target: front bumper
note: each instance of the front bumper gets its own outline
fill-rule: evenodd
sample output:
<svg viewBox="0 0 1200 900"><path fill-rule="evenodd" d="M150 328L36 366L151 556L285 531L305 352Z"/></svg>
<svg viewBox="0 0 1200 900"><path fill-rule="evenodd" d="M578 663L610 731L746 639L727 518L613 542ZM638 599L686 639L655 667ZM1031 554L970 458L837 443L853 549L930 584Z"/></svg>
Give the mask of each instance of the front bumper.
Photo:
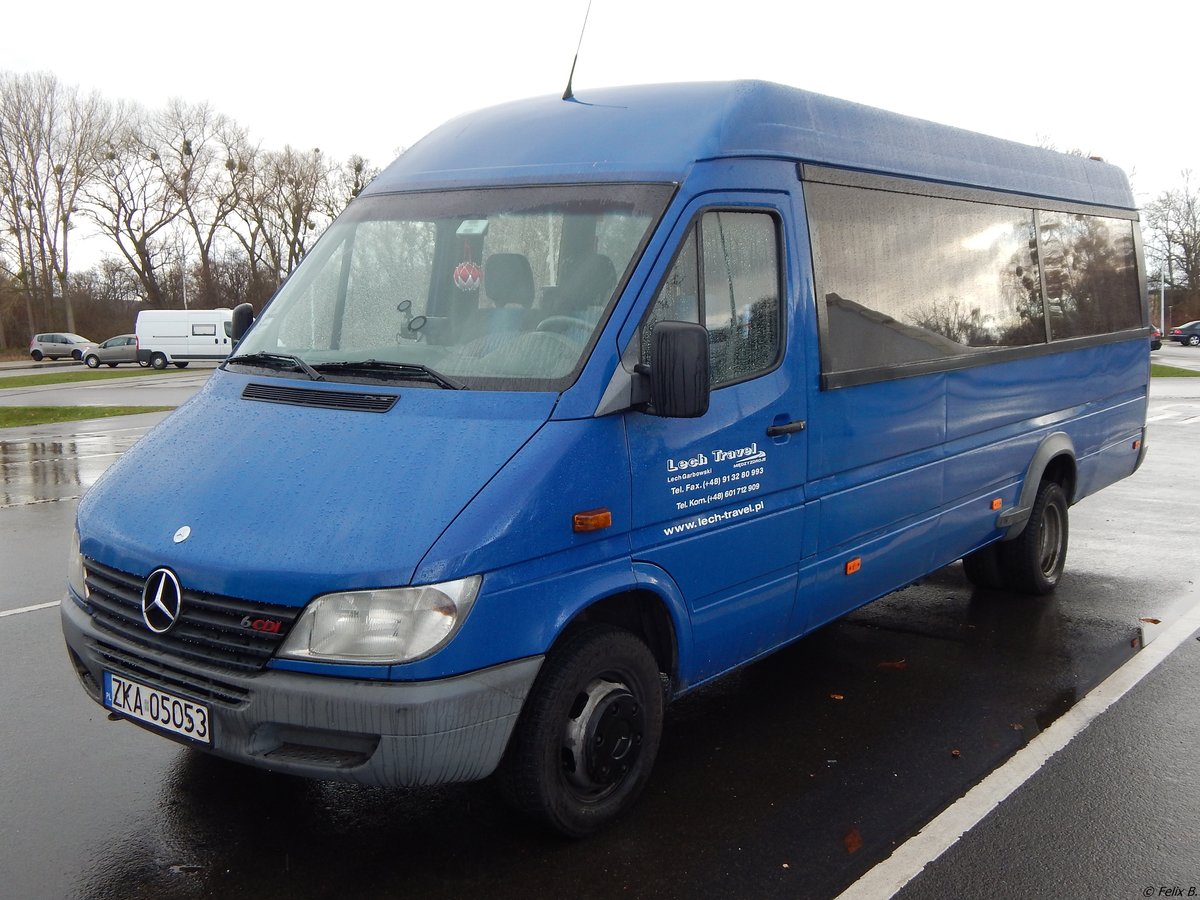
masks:
<svg viewBox="0 0 1200 900"><path fill-rule="evenodd" d="M322 676L267 669L256 673L239 673L187 661L131 642L96 627L88 613L68 596L61 605L62 627L73 666L90 696L100 704L104 670L204 703L209 710L213 743L207 746L134 722L152 731L222 757L279 772L315 778L388 786L413 786L477 780L489 776L498 765L525 699L544 658L533 657L454 677L424 682L386 682Z"/></svg>

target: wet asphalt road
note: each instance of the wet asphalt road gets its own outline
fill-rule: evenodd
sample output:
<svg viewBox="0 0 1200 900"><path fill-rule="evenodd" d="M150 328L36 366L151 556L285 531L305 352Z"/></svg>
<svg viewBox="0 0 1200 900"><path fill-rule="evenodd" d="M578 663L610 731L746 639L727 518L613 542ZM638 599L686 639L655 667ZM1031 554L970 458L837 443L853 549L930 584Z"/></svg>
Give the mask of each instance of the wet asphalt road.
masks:
<svg viewBox="0 0 1200 900"><path fill-rule="evenodd" d="M512 817L488 783L419 790L392 790L306 782L216 761L106 716L80 689L65 657L55 608L20 610L59 599L75 500L158 415L0 431L0 799L0 895L26 898L255 897L833 897L1064 712L1139 649L1143 618L1171 619L1195 580L1199 518L1194 463L1200 456L1200 383L1155 381L1150 455L1140 473L1073 508L1068 573L1054 597L1042 600L972 591L956 564L827 628L775 656L670 706L660 759L642 804L617 827L585 843L553 839ZM1049 869L1039 895L1002 879L1012 860L966 841L953 850L970 872L991 864L1001 877L975 896L1078 896ZM1141 896L1141 873L1125 869L1106 896ZM967 876L947 870L946 879L913 896L948 896ZM1146 747L1120 746L1120 763L1134 770L1155 734L1145 729ZM1174 777L1197 783L1195 755L1182 752ZM1147 793L1133 789L1119 801L1151 815ZM1045 824L1053 797L1024 811L1029 822ZM1185 691L1185 674L1170 670L1160 691ZM1086 778L1095 758L1084 758L1061 777ZM1033 828L1019 818L1006 833L1032 836ZM1136 817L1116 817L1113 828L1138 828ZM1113 833L1107 845L1129 843L1128 834Z"/></svg>

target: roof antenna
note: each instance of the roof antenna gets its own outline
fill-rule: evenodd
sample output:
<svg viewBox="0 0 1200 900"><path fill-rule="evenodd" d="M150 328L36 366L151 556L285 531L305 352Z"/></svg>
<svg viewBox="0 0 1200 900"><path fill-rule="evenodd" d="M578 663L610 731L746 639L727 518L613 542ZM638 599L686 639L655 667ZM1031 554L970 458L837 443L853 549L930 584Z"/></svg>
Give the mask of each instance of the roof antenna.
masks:
<svg viewBox="0 0 1200 900"><path fill-rule="evenodd" d="M588 3L575 54L569 76L567 85L562 98L565 101L570 101L575 99L572 85L574 73L578 58L579 53L591 6L591 0L588 0Z"/></svg>

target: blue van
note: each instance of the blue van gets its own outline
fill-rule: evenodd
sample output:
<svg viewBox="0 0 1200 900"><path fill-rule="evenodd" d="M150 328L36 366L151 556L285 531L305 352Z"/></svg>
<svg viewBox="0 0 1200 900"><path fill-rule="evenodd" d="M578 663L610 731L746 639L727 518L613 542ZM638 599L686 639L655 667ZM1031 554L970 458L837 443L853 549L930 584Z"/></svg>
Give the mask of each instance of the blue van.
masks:
<svg viewBox="0 0 1200 900"><path fill-rule="evenodd" d="M200 392L125 454L81 500L61 624L83 688L109 711L188 746L278 772L380 785L424 785L496 777L516 807L568 835L585 835L627 810L651 776L666 702L960 558L978 586L1044 594L1064 572L1070 505L1135 471L1145 450L1149 331L1137 213L1124 174L1106 163L1003 141L769 83L741 82L624 88L518 102L456 118L407 151L350 204L262 312L236 311L237 348Z"/></svg>

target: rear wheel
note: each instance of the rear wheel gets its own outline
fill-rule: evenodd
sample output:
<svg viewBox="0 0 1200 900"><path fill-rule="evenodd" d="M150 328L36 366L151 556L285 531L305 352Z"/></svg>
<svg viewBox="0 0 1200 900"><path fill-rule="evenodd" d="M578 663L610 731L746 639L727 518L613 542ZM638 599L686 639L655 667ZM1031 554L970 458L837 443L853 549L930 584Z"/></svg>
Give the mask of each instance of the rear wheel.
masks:
<svg viewBox="0 0 1200 900"><path fill-rule="evenodd" d="M997 590L1001 589L1005 586L1000 557L999 545L994 543L977 550L963 558L963 566L966 576L975 586L986 589Z"/></svg>
<svg viewBox="0 0 1200 900"><path fill-rule="evenodd" d="M161 353L153 353L150 359L150 364L154 369L161 370L166 368L168 364L166 356Z"/></svg>
<svg viewBox="0 0 1200 900"><path fill-rule="evenodd" d="M99 367L100 363L99 358L94 355L89 354L85 359L85 362L88 367L94 369Z"/></svg>
<svg viewBox="0 0 1200 900"><path fill-rule="evenodd" d="M1200 335L1192 334L1187 339L1187 345L1193 347L1200 346Z"/></svg>
<svg viewBox="0 0 1200 900"><path fill-rule="evenodd" d="M176 368L183 369L189 365L188 361L177 361L173 363Z"/></svg>
<svg viewBox="0 0 1200 900"><path fill-rule="evenodd" d="M114 368L117 366L117 363L111 362L106 364L109 366L107 367Z"/></svg>
<svg viewBox="0 0 1200 900"><path fill-rule="evenodd" d="M39 350L32 350L31 355L32 359L36 362L40 362L44 358L44 354Z"/></svg>
<svg viewBox="0 0 1200 900"><path fill-rule="evenodd" d="M1068 506L1066 496L1061 486L1054 481L1042 481L1025 528L1016 539L1000 544L1000 560L1006 581L1013 589L1035 595L1044 595L1054 590L1063 571L1068 545Z"/></svg>
<svg viewBox="0 0 1200 900"><path fill-rule="evenodd" d="M582 837L607 825L633 805L650 775L661 737L664 698L657 663L645 644L631 633L597 625L571 635L551 651L525 703L498 774L501 788L515 807L568 837Z"/></svg>
<svg viewBox="0 0 1200 900"><path fill-rule="evenodd" d="M79 361L83 358L83 354L81 350L76 349L71 352L71 355L74 360Z"/></svg>

